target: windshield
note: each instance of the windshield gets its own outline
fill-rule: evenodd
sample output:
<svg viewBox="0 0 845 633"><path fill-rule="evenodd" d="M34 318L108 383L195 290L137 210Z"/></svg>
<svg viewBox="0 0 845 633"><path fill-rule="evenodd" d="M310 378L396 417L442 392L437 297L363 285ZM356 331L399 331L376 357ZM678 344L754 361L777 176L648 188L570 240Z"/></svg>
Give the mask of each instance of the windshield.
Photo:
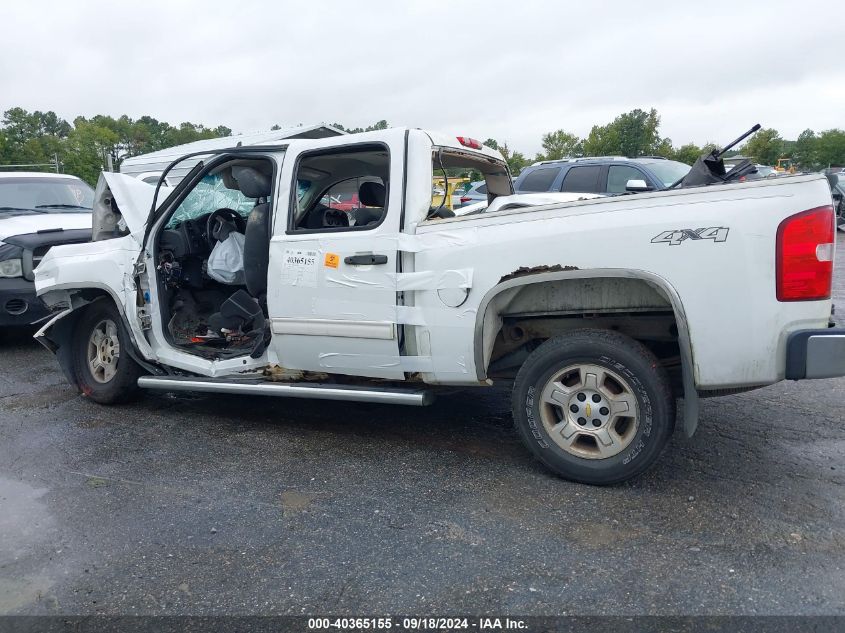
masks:
<svg viewBox="0 0 845 633"><path fill-rule="evenodd" d="M669 186L687 174L691 168L689 165L680 162L667 160L643 162L657 177L665 186Z"/></svg>
<svg viewBox="0 0 845 633"><path fill-rule="evenodd" d="M224 208L232 209L244 217L247 217L255 206L255 199L247 197L237 189L231 189L227 187L221 174L207 174L187 195L168 221L167 228L172 228L187 220L194 219L207 214L217 209Z"/></svg>
<svg viewBox="0 0 845 633"><path fill-rule="evenodd" d="M0 210L30 210L49 213L67 211L76 212L92 209L94 192L89 185L76 178L24 177L5 177L0 180Z"/></svg>

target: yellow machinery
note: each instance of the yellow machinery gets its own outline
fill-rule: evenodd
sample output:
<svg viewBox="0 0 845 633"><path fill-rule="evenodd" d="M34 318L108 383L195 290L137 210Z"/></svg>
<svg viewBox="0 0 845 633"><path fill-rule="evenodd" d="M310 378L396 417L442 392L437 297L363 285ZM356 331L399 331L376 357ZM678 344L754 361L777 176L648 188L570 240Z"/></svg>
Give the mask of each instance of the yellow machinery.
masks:
<svg viewBox="0 0 845 633"><path fill-rule="evenodd" d="M458 193L458 190L462 191L466 190L465 184L470 182L470 178L459 178L457 177L445 179L442 177L433 177L432 200L431 207L438 207L443 201L444 189L446 188L445 181L448 180L448 191L445 191L446 199L443 205L446 209L453 210L452 196Z"/></svg>
<svg viewBox="0 0 845 633"><path fill-rule="evenodd" d="M795 166L790 158L779 158L775 167L774 168L776 172L781 173L787 173L794 174L796 170Z"/></svg>

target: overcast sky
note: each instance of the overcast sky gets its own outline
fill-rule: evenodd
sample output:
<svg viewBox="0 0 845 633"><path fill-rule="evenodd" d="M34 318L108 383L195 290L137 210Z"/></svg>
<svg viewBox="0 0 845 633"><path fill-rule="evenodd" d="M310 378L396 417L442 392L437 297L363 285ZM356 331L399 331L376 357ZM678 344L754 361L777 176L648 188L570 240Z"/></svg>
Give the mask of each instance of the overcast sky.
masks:
<svg viewBox="0 0 845 633"><path fill-rule="evenodd" d="M727 142L756 122L778 129L785 138L794 138L804 129L845 128L845 18L835 2L791 1L720 2L480 1L363 2L301 1L103 2L27 0L3 3L0 44L0 111L16 105L32 110L52 110L69 119L79 114L148 115L175 124L187 121L213 126L224 123L238 133L265 131L274 125L338 121L352 127L379 121L507 141L511 147L531 155L539 149L541 133L560 128L580 135L630 109L656 107L662 117L661 132L676 143Z"/></svg>

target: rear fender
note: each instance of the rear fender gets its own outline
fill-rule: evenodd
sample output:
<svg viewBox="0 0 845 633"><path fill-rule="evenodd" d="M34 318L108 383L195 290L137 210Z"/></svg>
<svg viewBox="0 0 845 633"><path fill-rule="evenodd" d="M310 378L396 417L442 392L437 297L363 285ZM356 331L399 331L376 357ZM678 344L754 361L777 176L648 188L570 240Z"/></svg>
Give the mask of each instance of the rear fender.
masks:
<svg viewBox="0 0 845 633"><path fill-rule="evenodd" d="M599 270L580 270L545 272L523 275L506 280L496 285L484 296L478 309L475 333L475 357L477 376L480 381L486 379L488 355L486 351L492 348L492 342L501 327L502 321L495 309L488 309L497 296L525 285L567 279L620 278L636 279L645 282L662 294L672 307L675 316L682 369L683 393L684 431L688 437L692 437L698 425L699 411L699 398L695 382L695 368L692 343L685 312L679 294L667 280L655 274L640 270L614 269L601 269Z"/></svg>

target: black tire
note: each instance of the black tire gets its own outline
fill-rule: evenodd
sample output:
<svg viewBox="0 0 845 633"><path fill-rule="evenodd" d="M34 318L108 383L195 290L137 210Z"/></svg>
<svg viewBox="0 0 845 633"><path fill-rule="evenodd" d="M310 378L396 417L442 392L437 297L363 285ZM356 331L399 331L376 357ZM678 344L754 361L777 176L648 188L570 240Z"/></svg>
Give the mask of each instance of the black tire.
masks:
<svg viewBox="0 0 845 633"><path fill-rule="evenodd" d="M521 439L540 462L560 476L581 483L604 485L619 483L639 475L654 463L673 432L675 419L675 405L668 376L654 355L643 345L624 335L607 330L583 329L558 336L543 343L529 356L518 373L513 389L513 419ZM552 386L551 379L573 366L582 368L563 374L563 378L583 376L594 366L593 374L606 378L604 388L591 392L582 386L568 387L565 393ZM584 412L571 413L572 407L587 406L581 396L590 392L605 404L600 410L608 413L605 421L589 420L581 428ZM613 438L619 438L618 429L627 437L608 448L599 444L590 426L595 421L600 428L613 427ZM613 413L618 399L633 403L636 399L635 416L627 417ZM549 389L556 403L564 400L565 405L545 403L542 398L544 389ZM559 443L551 436L550 427L556 421L561 429ZM601 449L620 451L612 456L601 457ZM577 439L564 449L566 434ZM622 386L618 394L610 390ZM590 416L591 409L585 408L586 416ZM601 400L606 392L608 400Z"/></svg>
<svg viewBox="0 0 845 633"><path fill-rule="evenodd" d="M137 381L142 372L141 368L130 356L128 352L131 348L131 342L116 308L109 300L101 300L93 303L86 308L76 325L73 338L73 365L80 391L86 396L101 404L115 404L129 401L138 394ZM113 357L112 375L101 375L97 379L89 364L90 344L94 330L102 324L111 322L115 327L115 334L118 342L117 355Z"/></svg>

